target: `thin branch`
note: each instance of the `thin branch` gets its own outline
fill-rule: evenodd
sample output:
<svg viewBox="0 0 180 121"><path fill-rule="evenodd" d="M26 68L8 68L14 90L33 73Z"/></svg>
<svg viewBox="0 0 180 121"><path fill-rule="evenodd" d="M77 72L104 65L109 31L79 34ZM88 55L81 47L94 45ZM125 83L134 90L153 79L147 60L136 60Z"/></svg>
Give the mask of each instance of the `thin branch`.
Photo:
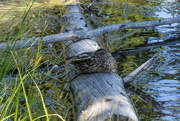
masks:
<svg viewBox="0 0 180 121"><path fill-rule="evenodd" d="M147 71L152 68L156 61L157 61L158 57L156 57L155 55L147 61L135 70L129 74L129 75L124 78L123 79L124 83L129 83L135 79L133 78L136 78L142 74L143 73Z"/></svg>
<svg viewBox="0 0 180 121"><path fill-rule="evenodd" d="M18 40L13 42L8 42L0 43L0 51L4 50L8 50L8 49L12 50L14 48L18 49L28 47L34 46L38 46L38 45L42 39L43 41L43 45L51 43L59 42L60 41L73 39L80 38L80 36L75 34L76 33L70 32L67 32L63 33L57 34L46 36L42 37L44 38L39 37L35 38L22 40ZM10 47L12 48L7 48Z"/></svg>
<svg viewBox="0 0 180 121"><path fill-rule="evenodd" d="M170 24L178 22L180 22L180 17L176 17L174 18L170 18L158 20L148 21L138 22L122 23L110 25L105 26L101 27L98 28L93 30L87 31L71 31L59 34L56 34L43 37L44 43L43 41L43 45L47 44L52 43L69 40L76 39L78 38L79 39L87 38L96 37L100 35L105 34L105 33L117 30L121 30L135 28L133 29L146 28L151 28L155 26ZM14 48L19 49L19 48L24 47L38 46L39 41L40 43L41 37L37 37L37 38L21 40L15 41L17 42L0 43L0 51L7 49L10 49L8 48L6 47L8 46L12 48L11 49L14 49L11 46L13 45Z"/></svg>
<svg viewBox="0 0 180 121"><path fill-rule="evenodd" d="M177 17L173 18L169 18L158 20L149 21L137 22L122 23L110 25L105 26L89 31L85 34L87 34L86 36L84 35L86 38L91 35L91 36L95 36L95 37L106 33L109 32L117 30L132 29L132 28L136 29L143 28L151 28L155 26L165 25L174 23L179 22L180 22L180 17ZM78 33L77 33L78 35L80 34ZM82 37L81 34L80 36Z"/></svg>

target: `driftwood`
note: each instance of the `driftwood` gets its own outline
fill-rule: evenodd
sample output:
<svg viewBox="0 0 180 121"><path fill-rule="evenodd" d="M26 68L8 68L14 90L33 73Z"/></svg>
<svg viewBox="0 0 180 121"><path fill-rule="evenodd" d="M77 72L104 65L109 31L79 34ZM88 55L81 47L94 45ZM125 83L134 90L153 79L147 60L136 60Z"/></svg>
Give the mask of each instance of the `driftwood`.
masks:
<svg viewBox="0 0 180 121"><path fill-rule="evenodd" d="M73 95L74 102L76 115L77 116L77 120L81 121L82 120L94 120L99 121L112 119L113 120L125 120L125 119L138 121L138 118L136 112L128 96L124 87L124 83L122 79L115 73L102 73L84 74L80 74L78 77L74 78L74 73L70 71L70 78L72 79L70 84L70 88ZM70 5L67 10L65 15L66 21L66 25L63 30L66 31L71 31L75 29L73 28L80 28L86 31L90 30L90 29L86 20L81 11L80 7L77 5ZM88 39L80 40L79 41L73 40L63 41L64 44L66 48L68 56L72 56L83 52L94 51L100 48L95 38L90 38L92 39Z"/></svg>

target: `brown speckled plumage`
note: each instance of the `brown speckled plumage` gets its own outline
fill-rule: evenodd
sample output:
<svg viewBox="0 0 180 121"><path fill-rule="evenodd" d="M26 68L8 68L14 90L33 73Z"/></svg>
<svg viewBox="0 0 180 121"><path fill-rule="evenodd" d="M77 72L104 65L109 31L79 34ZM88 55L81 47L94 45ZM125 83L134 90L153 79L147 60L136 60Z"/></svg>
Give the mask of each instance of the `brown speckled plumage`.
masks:
<svg viewBox="0 0 180 121"><path fill-rule="evenodd" d="M87 52L76 55L77 56L68 57L67 60L70 60L72 64L74 64L77 69L83 73L91 73L102 72L106 72L106 73L114 71L116 68L116 62L114 58L112 56L107 50L103 49L98 49L97 51L91 52Z"/></svg>

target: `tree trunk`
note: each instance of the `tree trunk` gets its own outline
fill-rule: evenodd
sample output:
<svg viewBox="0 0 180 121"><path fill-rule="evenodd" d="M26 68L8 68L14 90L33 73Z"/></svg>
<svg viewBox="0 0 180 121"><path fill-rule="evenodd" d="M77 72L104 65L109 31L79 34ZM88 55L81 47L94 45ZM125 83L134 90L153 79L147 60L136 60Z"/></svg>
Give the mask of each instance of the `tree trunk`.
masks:
<svg viewBox="0 0 180 121"><path fill-rule="evenodd" d="M74 71L70 71L69 75L71 80L70 87L73 97L75 107L76 116L78 121L91 120L99 121L112 119L110 120L133 120L138 121L138 118L135 110L129 97L128 96L124 87L124 83L121 78L117 74L112 72L110 73L102 73L82 74L78 75L80 76L75 77L75 73L72 72ZM69 6L64 17L66 22L63 30L64 32L71 31L86 30L86 31L90 30L89 24L81 12L81 9L79 5L69 5ZM71 56L85 52L94 51L100 48L95 38L90 38L88 39L78 40L78 39L63 41L63 42L65 46L67 56Z"/></svg>

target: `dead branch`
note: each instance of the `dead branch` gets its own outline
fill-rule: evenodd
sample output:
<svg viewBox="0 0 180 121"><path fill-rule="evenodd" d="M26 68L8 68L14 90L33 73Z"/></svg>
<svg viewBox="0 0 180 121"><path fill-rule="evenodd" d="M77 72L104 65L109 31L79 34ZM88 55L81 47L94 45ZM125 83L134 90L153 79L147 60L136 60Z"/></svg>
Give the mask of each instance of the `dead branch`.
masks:
<svg viewBox="0 0 180 121"><path fill-rule="evenodd" d="M15 42L8 42L0 43L0 51L7 49L13 49L11 48L6 48L8 47L12 47L12 45L14 45L13 47L17 49L24 47L38 46L38 44L42 39L43 41L43 45L51 43L76 39L78 38L79 39L89 38L96 37L105 33L117 30L132 29L132 28L136 29L143 28L151 28L155 26L170 24L178 22L180 22L180 17L177 17L173 18L169 18L158 20L149 21L137 22L122 23L110 25L105 26L92 30L85 30L82 28L72 28L77 30L76 31L67 29L67 32L46 36L45 36L42 38L40 37L28 39L22 40L18 40ZM83 26L87 26L86 24Z"/></svg>

